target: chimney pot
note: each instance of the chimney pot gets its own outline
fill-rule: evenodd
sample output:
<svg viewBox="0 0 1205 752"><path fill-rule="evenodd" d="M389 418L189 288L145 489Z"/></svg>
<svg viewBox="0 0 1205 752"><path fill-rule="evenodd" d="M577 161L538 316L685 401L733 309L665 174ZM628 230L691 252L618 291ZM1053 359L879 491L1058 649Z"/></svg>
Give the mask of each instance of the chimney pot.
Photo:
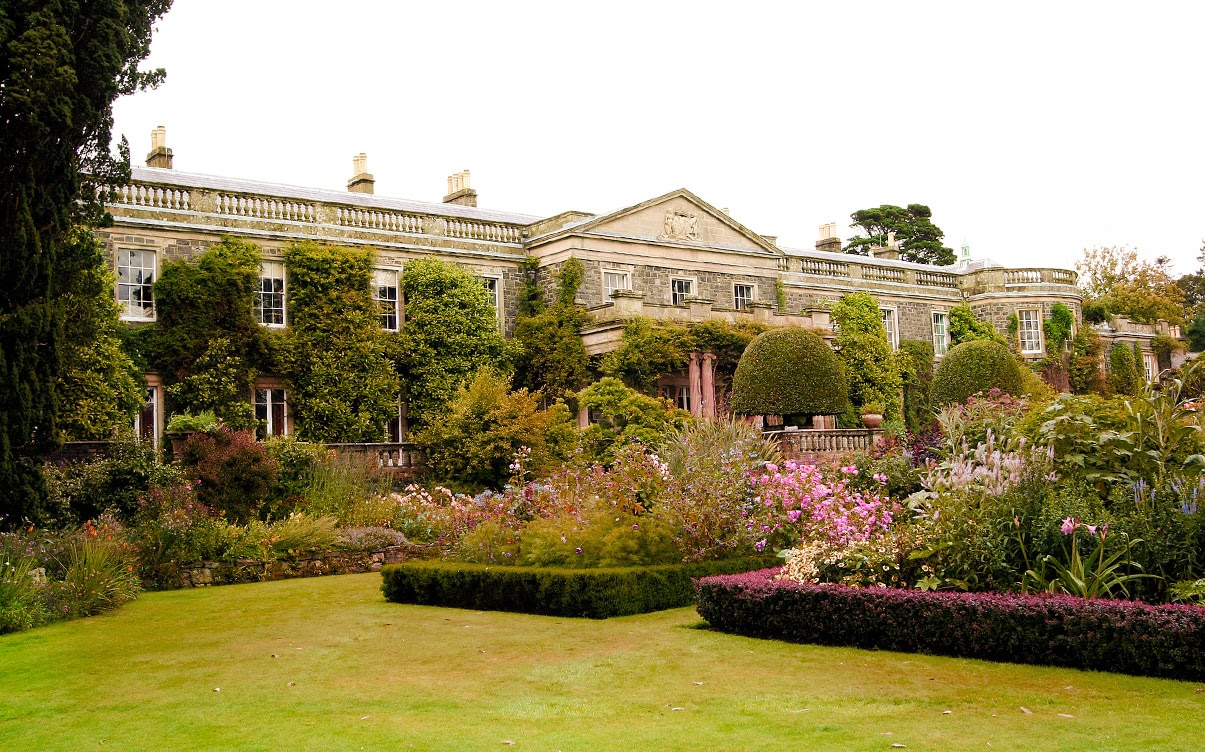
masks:
<svg viewBox="0 0 1205 752"><path fill-rule="evenodd" d="M470 187L470 171L466 169L448 176L448 193L443 199L443 203L451 203L473 207L477 207L477 192Z"/></svg>
<svg viewBox="0 0 1205 752"><path fill-rule="evenodd" d="M841 241L836 232L837 222L831 222L819 226L819 238L816 243L816 250L826 252L840 253L841 249Z"/></svg>
<svg viewBox="0 0 1205 752"><path fill-rule="evenodd" d="M151 150L146 157L146 166L154 168L173 169L173 155L171 149L166 147L166 128L161 125L153 129L151 133Z"/></svg>
<svg viewBox="0 0 1205 752"><path fill-rule="evenodd" d="M367 194L373 194L375 181L372 175L367 172L367 158L366 153L363 152L353 157L353 176L348 182L347 187L348 191Z"/></svg>

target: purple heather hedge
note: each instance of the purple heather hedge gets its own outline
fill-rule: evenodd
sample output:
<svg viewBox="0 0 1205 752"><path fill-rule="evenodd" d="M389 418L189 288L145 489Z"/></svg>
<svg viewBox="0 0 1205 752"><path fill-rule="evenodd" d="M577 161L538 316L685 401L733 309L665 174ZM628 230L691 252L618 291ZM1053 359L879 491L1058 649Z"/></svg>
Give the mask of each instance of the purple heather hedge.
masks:
<svg viewBox="0 0 1205 752"><path fill-rule="evenodd" d="M698 613L716 630L742 635L806 643L923 653L1194 680L1205 680L1205 608L1183 605L1152 605L1139 602L1042 594L958 593L803 584L772 579L778 568L755 572L702 578L696 582Z"/></svg>

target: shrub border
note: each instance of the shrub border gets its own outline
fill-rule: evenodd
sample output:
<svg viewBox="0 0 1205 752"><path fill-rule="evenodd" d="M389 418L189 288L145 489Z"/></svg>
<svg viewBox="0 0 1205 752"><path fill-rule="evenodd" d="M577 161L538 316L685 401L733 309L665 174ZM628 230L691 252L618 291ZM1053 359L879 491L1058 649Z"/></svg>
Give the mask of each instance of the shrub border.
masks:
<svg viewBox="0 0 1205 752"><path fill-rule="evenodd" d="M809 585L772 579L777 568L744 574L709 577L697 582L699 614L716 630L747 636L834 646L847 646L1084 669L1191 680L1205 680L1205 608L1183 605L1150 605L1141 602L1082 598L1063 595L1025 595L1001 593L957 593L894 589L852 588L835 585Z"/></svg>
<svg viewBox="0 0 1205 752"><path fill-rule="evenodd" d="M382 590L387 601L398 603L502 611L569 617L606 618L688 606L694 603L694 579L710 575L744 572L765 567L769 561L763 557L680 564L618 568L571 569L486 565L451 562L410 562L382 567Z"/></svg>

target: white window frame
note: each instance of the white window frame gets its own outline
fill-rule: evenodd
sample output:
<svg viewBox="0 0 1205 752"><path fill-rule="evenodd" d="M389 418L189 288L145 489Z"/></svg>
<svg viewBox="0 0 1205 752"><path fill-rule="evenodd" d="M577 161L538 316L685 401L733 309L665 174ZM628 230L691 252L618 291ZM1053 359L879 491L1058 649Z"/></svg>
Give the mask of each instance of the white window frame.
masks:
<svg viewBox="0 0 1205 752"><path fill-rule="evenodd" d="M932 313L932 331L935 357L939 358L943 356L948 352L949 346L949 316L948 311L942 311L934 310Z"/></svg>
<svg viewBox="0 0 1205 752"><path fill-rule="evenodd" d="M502 279L501 275L495 275L492 274L480 276L487 292L491 293L493 299L492 304L494 308L497 321L501 327L503 319L503 294Z"/></svg>
<svg viewBox="0 0 1205 752"><path fill-rule="evenodd" d="M263 421L261 425L265 437L280 435L289 435L289 403L286 390L282 386L276 385L255 386L253 405L257 421ZM276 428L273 417L274 396L274 392L279 392L283 423L279 431L273 430ZM261 405L265 415L260 417ZM267 396L265 400L261 401L261 395Z"/></svg>
<svg viewBox="0 0 1205 752"><path fill-rule="evenodd" d="M1020 352L1024 354L1041 354L1044 350L1042 326L1042 313L1041 309L1027 308L1017 310L1018 324L1018 337Z"/></svg>
<svg viewBox="0 0 1205 752"><path fill-rule="evenodd" d="M733 305L733 309L737 311L748 311L750 304L757 301L757 287L754 283L737 282L732 283ZM738 297L737 292L738 288L747 288L749 292L749 297Z"/></svg>
<svg viewBox="0 0 1205 752"><path fill-rule="evenodd" d="M118 250L116 296L118 303L122 310L120 318L127 321L154 321L156 317L156 310L153 292L153 285L157 278L157 253L154 249L138 248L122 248ZM138 300L144 300L149 297L149 314L145 313L147 306L132 304L134 290L139 290ZM126 270L126 281L122 280L122 269ZM137 253L138 265L132 263ZM150 266L145 265L149 256ZM146 273L149 268L149 280ZM145 290L145 297L140 293Z"/></svg>
<svg viewBox="0 0 1205 752"><path fill-rule="evenodd" d="M396 268L375 268L371 292L372 298L377 307L378 313L378 321L382 329L389 331L398 331L401 323L401 309L400 298L401 294L400 279L400 270ZM393 295L392 299L386 297L381 294L382 288L388 288L390 280L392 283ZM389 326L386 317L393 316L393 327ZM392 305L392 314L387 310Z"/></svg>
<svg viewBox="0 0 1205 752"><path fill-rule="evenodd" d="M698 292L697 289L697 279L688 277L671 277L670 282L671 305L681 305L686 303L685 298L696 297ZM675 283L685 283L688 288L686 292L680 295L674 288Z"/></svg>
<svg viewBox="0 0 1205 752"><path fill-rule="evenodd" d="M621 290L631 290L631 272L627 270L602 268L601 271L601 282L604 299L604 302L611 301L613 292ZM608 285L608 275L615 275L621 278L623 282L623 287L613 287Z"/></svg>
<svg viewBox="0 0 1205 752"><path fill-rule="evenodd" d="M1158 375L1158 364L1157 359L1154 353L1143 351L1143 364L1145 380L1149 383L1153 383L1156 379Z"/></svg>
<svg viewBox="0 0 1205 752"><path fill-rule="evenodd" d="M679 409L689 412L691 408L690 401L690 388L688 384L666 384L661 387L661 394L662 398L667 399Z"/></svg>
<svg viewBox="0 0 1205 752"><path fill-rule="evenodd" d="M899 347L899 329L898 308L891 306L881 306L879 310L887 336L889 342L893 351L898 351Z"/></svg>
<svg viewBox="0 0 1205 752"><path fill-rule="evenodd" d="M270 260L261 262L258 283L254 305L254 311L257 322L262 325L271 328L284 328L287 324L287 274L283 261ZM266 281L279 281L279 290L265 290ZM265 302L277 296L279 300L279 306L268 307ZM266 314L279 311L279 321L269 319L277 318ZM279 277L269 273L279 271Z"/></svg>

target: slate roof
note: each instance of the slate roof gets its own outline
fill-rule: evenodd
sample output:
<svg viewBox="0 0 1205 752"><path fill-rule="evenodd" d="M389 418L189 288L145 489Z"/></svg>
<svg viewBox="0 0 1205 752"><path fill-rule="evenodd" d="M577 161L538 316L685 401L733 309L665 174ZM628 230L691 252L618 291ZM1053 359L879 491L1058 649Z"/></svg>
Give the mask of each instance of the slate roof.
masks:
<svg viewBox="0 0 1205 752"><path fill-rule="evenodd" d="M347 191L326 190L184 172L171 169L132 167L132 178L136 181L212 190L254 194L319 202L452 217L487 222L495 222L528 225L544 217L468 207L456 204L422 202Z"/></svg>

